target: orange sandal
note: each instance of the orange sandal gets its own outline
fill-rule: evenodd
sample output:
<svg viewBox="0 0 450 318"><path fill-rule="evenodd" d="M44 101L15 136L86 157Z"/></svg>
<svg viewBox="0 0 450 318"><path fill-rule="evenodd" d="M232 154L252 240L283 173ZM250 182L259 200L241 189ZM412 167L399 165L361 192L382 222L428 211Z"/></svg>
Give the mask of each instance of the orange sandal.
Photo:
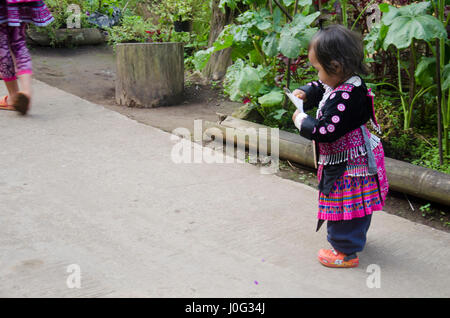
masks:
<svg viewBox="0 0 450 318"><path fill-rule="evenodd" d="M27 111L28 112L30 105L30 97L26 94L22 92L18 92L13 103L13 105L14 109L20 113L22 115L26 115Z"/></svg>
<svg viewBox="0 0 450 318"><path fill-rule="evenodd" d="M8 96L4 96L0 102L0 109L3 110L9 110L13 111L16 109L13 106L8 104L7 102Z"/></svg>
<svg viewBox="0 0 450 318"><path fill-rule="evenodd" d="M356 254L348 255L344 254L340 252L336 251L332 248L333 249L321 249L318 254L318 259L321 264L328 267L339 268L348 268L357 267L359 264L359 259Z"/></svg>

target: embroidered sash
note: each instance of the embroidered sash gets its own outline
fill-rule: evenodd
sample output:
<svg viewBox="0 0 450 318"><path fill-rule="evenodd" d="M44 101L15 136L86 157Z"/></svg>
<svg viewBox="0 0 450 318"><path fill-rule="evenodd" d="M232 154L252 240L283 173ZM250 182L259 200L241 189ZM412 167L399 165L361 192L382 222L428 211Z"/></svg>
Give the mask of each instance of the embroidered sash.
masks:
<svg viewBox="0 0 450 318"><path fill-rule="evenodd" d="M334 142L330 143L319 143L319 164L326 165L339 164L339 163L351 161L349 164L360 166L353 160L359 157L368 155L367 154L364 137L361 128L358 128L348 133ZM364 124L364 128L369 139L369 143L372 151L378 146L380 139L376 136L370 133Z"/></svg>

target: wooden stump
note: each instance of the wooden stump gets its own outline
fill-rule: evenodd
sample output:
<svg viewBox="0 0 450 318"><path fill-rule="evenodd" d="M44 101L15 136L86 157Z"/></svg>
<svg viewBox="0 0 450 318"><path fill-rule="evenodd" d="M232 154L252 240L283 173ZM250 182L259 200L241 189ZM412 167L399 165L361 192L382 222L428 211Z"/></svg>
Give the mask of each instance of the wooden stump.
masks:
<svg viewBox="0 0 450 318"><path fill-rule="evenodd" d="M184 84L184 49L182 43L123 43L116 46L117 63L116 92L116 100L118 104L133 107L151 108L152 107L173 105L181 103L183 98Z"/></svg>

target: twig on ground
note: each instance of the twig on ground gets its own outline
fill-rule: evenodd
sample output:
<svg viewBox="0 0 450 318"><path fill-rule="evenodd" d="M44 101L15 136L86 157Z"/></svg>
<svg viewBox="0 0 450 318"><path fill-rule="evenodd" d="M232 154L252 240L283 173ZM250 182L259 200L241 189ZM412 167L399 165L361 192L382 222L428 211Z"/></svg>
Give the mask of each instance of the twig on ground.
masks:
<svg viewBox="0 0 450 318"><path fill-rule="evenodd" d="M432 147L434 147L432 143L431 145L431 142L428 141L425 137L420 134L416 132L415 131L415 135L421 138L422 139Z"/></svg>
<svg viewBox="0 0 450 318"><path fill-rule="evenodd" d="M413 206L408 198L406 194L404 194L404 195L407 200L409 204L411 209L413 210L411 211L415 211L415 210Z"/></svg>
<svg viewBox="0 0 450 318"><path fill-rule="evenodd" d="M297 168L292 165L289 161L288 159L287 162L291 168L294 168L292 169L297 170Z"/></svg>

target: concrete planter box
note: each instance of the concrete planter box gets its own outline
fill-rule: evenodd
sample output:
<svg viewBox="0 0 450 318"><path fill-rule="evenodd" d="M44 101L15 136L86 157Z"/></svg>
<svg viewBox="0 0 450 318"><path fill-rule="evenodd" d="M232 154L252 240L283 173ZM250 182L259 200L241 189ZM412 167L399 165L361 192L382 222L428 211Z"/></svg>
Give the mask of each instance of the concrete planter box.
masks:
<svg viewBox="0 0 450 318"><path fill-rule="evenodd" d="M31 43L37 44L43 46L52 46L52 40L54 40L54 45L63 46L72 46L91 45L95 45L103 43L106 41L106 37L103 32L96 28L86 28L84 29L60 29L56 30L55 35L55 39L50 38L47 33L35 31L36 30L28 30L27 33L29 39Z"/></svg>

